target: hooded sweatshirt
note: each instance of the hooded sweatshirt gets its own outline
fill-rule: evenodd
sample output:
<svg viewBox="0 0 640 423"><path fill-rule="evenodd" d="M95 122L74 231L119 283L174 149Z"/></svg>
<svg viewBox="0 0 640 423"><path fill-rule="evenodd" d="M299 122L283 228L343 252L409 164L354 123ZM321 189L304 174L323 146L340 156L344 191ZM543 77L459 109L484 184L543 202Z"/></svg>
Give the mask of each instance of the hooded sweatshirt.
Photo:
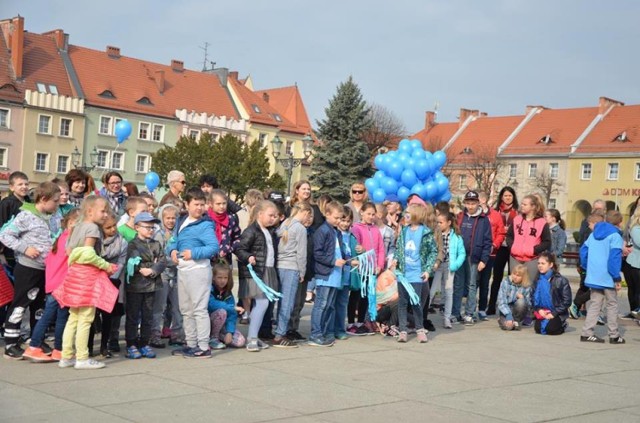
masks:
<svg viewBox="0 0 640 423"><path fill-rule="evenodd" d="M51 215L41 214L32 203L24 203L20 208L20 212L14 219L9 221L0 231L0 242L15 252L17 262L27 267L38 269L45 269L45 260L52 247L53 241L50 226L50 221ZM39 251L40 255L35 258L30 258L25 255L25 252L28 247L33 247Z"/></svg>
<svg viewBox="0 0 640 423"><path fill-rule="evenodd" d="M614 289L615 283L621 281L620 273L622 264L622 254L623 240L619 229L607 222L600 222L595 225L593 232L581 247L580 252L580 256L581 266L586 269L587 273L585 281L585 286L597 289Z"/></svg>
<svg viewBox="0 0 640 423"><path fill-rule="evenodd" d="M278 246L278 254L277 261L279 269L297 270L302 275L306 274L307 258L307 233L306 229L299 220L293 218L289 223L285 222L277 229L277 236L280 238ZM287 242L284 241L283 236L286 231L287 235Z"/></svg>

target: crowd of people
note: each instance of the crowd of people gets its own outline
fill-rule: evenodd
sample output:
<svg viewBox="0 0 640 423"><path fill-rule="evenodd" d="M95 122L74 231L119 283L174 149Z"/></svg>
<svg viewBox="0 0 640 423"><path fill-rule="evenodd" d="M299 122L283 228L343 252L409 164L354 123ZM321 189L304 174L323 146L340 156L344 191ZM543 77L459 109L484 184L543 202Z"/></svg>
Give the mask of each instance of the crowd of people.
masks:
<svg viewBox="0 0 640 423"><path fill-rule="evenodd" d="M450 330L457 324L471 326L495 316L499 329L510 331L532 326L538 334L559 335L566 331L568 318L586 317L580 340L584 342L605 342L593 332L604 307L610 344L626 343L618 330L617 292L624 272L632 312L624 318L640 318L640 208L634 207L626 226L619 211L606 211L602 201L595 202L580 231L580 288L574 297L559 264L566 245L565 225L558 210L545 209L539 195L527 195L519 202L512 187L503 187L493 207L487 193L469 190L460 207L446 202L431 204L412 194L404 205L393 195L380 204L369 202L366 187L359 182L352 184L347 205L323 194L314 201L309 181L297 181L288 199L280 192L247 190L242 207L229 199L213 175L203 175L198 186L187 189L184 174L176 169L168 174L168 193L158 202L152 193L140 192L134 184L125 184L117 171L104 174L99 191L89 174L73 169L63 179L40 183L29 196L28 175L14 171L9 178L11 194L0 202L2 261L0 285L5 358L58 363L60 368L97 369L119 352L129 359L156 358L156 349L173 346L172 355L190 358L210 358L214 350L239 347L255 353L270 347L295 349L303 342L311 346L328 347L352 337L382 334L405 344L413 334L418 343L426 343L435 326L429 315L442 313L442 329ZM300 315L306 303L312 303L310 333L300 334ZM241 231L240 213L246 213L247 223ZM124 319L124 347L121 351L121 327ZM53 338L53 348L46 343L47 334Z"/></svg>

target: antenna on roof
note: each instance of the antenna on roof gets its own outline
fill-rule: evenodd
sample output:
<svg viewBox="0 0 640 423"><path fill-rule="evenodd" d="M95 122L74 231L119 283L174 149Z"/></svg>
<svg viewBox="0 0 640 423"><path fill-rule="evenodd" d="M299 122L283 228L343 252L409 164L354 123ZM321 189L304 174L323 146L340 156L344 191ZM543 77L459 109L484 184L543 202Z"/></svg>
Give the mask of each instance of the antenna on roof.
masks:
<svg viewBox="0 0 640 423"><path fill-rule="evenodd" d="M433 120L437 120L439 105L439 101L436 100L434 105L434 109L435 119Z"/></svg>
<svg viewBox="0 0 640 423"><path fill-rule="evenodd" d="M207 70L207 64L209 63L208 56L208 48L210 45L210 43L206 42L204 43L204 47L200 47L200 46L198 47L204 51L203 69L202 70L203 72Z"/></svg>

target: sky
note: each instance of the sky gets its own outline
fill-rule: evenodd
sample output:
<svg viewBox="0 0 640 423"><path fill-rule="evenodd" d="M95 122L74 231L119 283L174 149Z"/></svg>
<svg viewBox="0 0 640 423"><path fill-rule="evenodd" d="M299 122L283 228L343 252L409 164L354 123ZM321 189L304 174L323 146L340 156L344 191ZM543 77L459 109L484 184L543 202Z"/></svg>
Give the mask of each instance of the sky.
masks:
<svg viewBox="0 0 640 423"><path fill-rule="evenodd" d="M424 128L424 113L438 105L438 122L457 120L460 108L478 109L491 115L523 115L526 105L541 105L552 108L596 106L601 95L632 104L640 104L640 85L637 78L640 59L638 53L640 2L629 0L608 1L556 0L412 0L326 0L320 1L280 0L224 1L214 0L147 1L123 0L97 1L79 0L0 0L0 18L25 16L25 30L39 32L61 28L69 35L71 44L102 50L108 45L119 46L123 55L166 64L173 59L183 60L188 69L202 70L205 42L209 43L209 61L239 72L240 78L250 74L257 90L298 84L313 125L325 117L324 111L340 83L352 75L367 102L380 104L395 114L404 124L409 135Z"/></svg>

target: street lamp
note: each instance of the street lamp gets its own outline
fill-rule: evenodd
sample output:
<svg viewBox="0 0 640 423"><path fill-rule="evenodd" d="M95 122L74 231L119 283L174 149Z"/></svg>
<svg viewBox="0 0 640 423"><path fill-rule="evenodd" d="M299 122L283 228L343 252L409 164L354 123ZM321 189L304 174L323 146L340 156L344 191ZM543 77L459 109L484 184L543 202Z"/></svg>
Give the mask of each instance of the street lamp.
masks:
<svg viewBox="0 0 640 423"><path fill-rule="evenodd" d="M311 155L312 151L313 139L309 134L307 134L302 138L304 158L295 158L292 151L286 151L286 157L280 159L281 150L280 152L283 143L277 135L272 139L272 154L276 162L281 164L287 173L288 183L288 189L287 193L291 193L291 182L293 169L301 165L302 161L308 159Z"/></svg>
<svg viewBox="0 0 640 423"><path fill-rule="evenodd" d="M91 172L98 164L98 156L99 154L95 146L93 150L89 155L90 157L90 164L88 165L82 162L82 153L78 150L76 145L71 155L72 157L72 163L76 169L79 169L87 173Z"/></svg>

